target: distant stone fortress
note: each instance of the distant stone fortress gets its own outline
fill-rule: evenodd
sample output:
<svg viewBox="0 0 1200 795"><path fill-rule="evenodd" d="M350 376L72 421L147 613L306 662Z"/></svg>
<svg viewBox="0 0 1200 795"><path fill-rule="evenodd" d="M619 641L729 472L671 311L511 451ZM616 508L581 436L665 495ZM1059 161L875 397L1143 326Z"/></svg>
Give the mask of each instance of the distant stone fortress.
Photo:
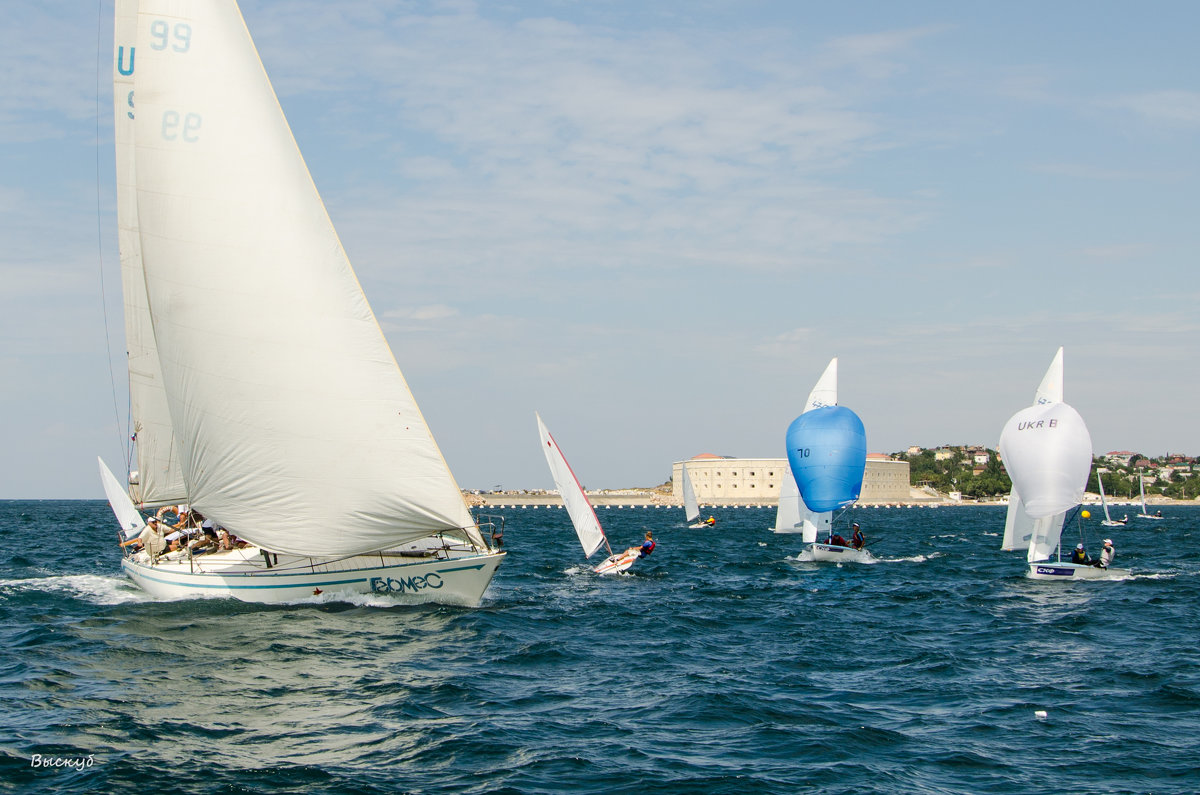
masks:
<svg viewBox="0 0 1200 795"><path fill-rule="evenodd" d="M756 505L774 506L778 503L781 479L789 473L786 458L738 459L705 454L687 460L688 472L700 504L713 506ZM909 462L875 454L868 457L859 504L870 505L936 503L940 495L909 489ZM682 462L673 462L671 483L655 489L629 489L588 491L589 500L596 506L644 505L682 507ZM474 506L509 506L562 504L556 492L522 490L518 492L467 493L467 501Z"/></svg>
<svg viewBox="0 0 1200 795"><path fill-rule="evenodd" d="M682 502L682 467L686 465L698 502L714 505L750 504L777 504L782 478L790 476L786 458L731 458L703 453L687 461L674 462L672 473L672 497ZM937 499L928 495L914 495L910 487L909 462L878 454L870 454L867 461L859 504L894 504Z"/></svg>

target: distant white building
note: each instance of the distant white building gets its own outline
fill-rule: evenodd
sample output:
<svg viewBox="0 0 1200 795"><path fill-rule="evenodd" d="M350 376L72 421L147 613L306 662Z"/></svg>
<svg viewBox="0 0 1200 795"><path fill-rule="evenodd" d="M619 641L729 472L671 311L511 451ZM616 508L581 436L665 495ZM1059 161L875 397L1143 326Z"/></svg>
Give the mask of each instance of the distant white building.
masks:
<svg viewBox="0 0 1200 795"><path fill-rule="evenodd" d="M778 501L782 479L789 474L786 458L731 458L702 453L687 462L673 462L672 483L673 497L682 501L682 468L685 463L698 500L712 504L771 504ZM910 501L909 466L907 461L897 460L883 454L869 454L859 503L897 503Z"/></svg>

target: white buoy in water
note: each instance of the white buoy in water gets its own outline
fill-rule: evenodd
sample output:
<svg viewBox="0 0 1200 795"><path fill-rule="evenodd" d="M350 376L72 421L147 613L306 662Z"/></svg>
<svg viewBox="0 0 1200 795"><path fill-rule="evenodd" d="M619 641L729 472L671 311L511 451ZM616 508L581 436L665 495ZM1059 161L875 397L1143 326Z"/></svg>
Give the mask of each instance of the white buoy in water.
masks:
<svg viewBox="0 0 1200 795"><path fill-rule="evenodd" d="M1043 710L1036 710L1034 713L1035 717L1040 720L1043 720L1047 718L1047 711Z"/></svg>

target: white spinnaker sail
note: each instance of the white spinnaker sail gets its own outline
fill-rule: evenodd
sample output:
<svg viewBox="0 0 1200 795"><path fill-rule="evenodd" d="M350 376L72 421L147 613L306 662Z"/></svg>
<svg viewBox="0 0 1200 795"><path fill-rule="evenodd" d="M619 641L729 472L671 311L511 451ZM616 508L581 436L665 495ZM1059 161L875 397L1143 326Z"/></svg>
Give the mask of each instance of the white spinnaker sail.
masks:
<svg viewBox="0 0 1200 795"><path fill-rule="evenodd" d="M686 463L681 465L682 475L682 485L683 499L685 510L685 518L688 523L695 521L699 516L699 507L693 486L687 468Z"/></svg>
<svg viewBox="0 0 1200 795"><path fill-rule="evenodd" d="M1035 534L1042 538L1053 532L1053 517L1043 517L1044 521L1038 522L1025 513L1025 509L1014 486L1010 494L1002 549L1007 551L1030 548L1030 540ZM1060 346L1035 392L1033 406L1064 401L1064 361L1063 348ZM1056 527L1061 534L1061 520Z"/></svg>
<svg viewBox="0 0 1200 795"><path fill-rule="evenodd" d="M102 460L98 458L99 467L102 484L111 507L121 526L126 539L132 538L140 533L145 526L145 522L140 513L130 499L124 488Z"/></svg>
<svg viewBox="0 0 1200 795"><path fill-rule="evenodd" d="M999 449L1025 514L1033 520L1032 538L1029 543L1029 560L1045 559L1057 546L1061 530L1061 515L1082 501L1091 466L1091 439L1082 417L1069 404L1058 402L1032 406L1016 413L1006 424L1001 434ZM1050 524L1038 521L1048 519Z"/></svg>
<svg viewBox="0 0 1200 795"><path fill-rule="evenodd" d="M354 274L294 140L234 0L142 0L138 18L135 133L138 222L149 303L168 401L191 505L238 535L269 549L309 555L356 554L460 527L482 547L464 500L408 388Z"/></svg>
<svg viewBox="0 0 1200 795"><path fill-rule="evenodd" d="M545 456L557 489L569 514L586 557L591 557L599 547L607 544L604 532L591 504L588 500L585 492L556 442L551 436L539 415L535 414L537 421L542 450Z"/></svg>
<svg viewBox="0 0 1200 795"><path fill-rule="evenodd" d="M814 543L819 535L828 536L832 522L832 512L811 512L804 503L791 469L788 467L781 485L776 521L776 532L801 532L803 543ZM838 405L838 358L833 357L807 397L802 414L820 408Z"/></svg>
<svg viewBox="0 0 1200 795"><path fill-rule="evenodd" d="M116 0L114 38L114 129L116 169L118 239L122 276L130 407L136 444L138 480L135 496L140 502L157 505L188 501L179 453L175 442L147 300L138 229L134 137L134 70L144 54L135 44L137 29L137 0Z"/></svg>

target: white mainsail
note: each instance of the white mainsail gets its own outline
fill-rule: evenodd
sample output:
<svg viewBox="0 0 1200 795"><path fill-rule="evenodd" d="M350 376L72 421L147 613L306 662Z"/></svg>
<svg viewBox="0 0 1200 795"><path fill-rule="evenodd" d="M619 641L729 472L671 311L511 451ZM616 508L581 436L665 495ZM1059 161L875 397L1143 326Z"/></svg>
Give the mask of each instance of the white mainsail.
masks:
<svg viewBox="0 0 1200 795"><path fill-rule="evenodd" d="M1001 434L999 449L1013 484L1013 497L1018 518L1011 522L1013 530L1007 526L1003 546L1007 549L1028 548L1028 561L1044 560L1057 548L1065 512L1082 500L1090 472L1092 458L1091 439L1083 419L1074 408L1060 400L1043 402L1017 412L1006 424ZM1061 348L1056 360L1061 377ZM1014 505L1010 504L1010 521L1014 512ZM1027 526L1030 531L1027 539L1023 531ZM1062 380L1057 380L1060 397Z"/></svg>
<svg viewBox="0 0 1200 795"><path fill-rule="evenodd" d="M347 555L377 550L444 531L461 529L479 549L485 548L462 496L399 369L354 274L285 119L234 0L142 0L137 20L134 136L137 223L148 305L189 504L234 533L267 549L304 555Z"/></svg>
<svg viewBox="0 0 1200 795"><path fill-rule="evenodd" d="M699 506L686 464L681 464L682 476L682 485L683 499L685 510L685 518L687 522L692 522L698 519L699 515Z"/></svg>
<svg viewBox="0 0 1200 795"><path fill-rule="evenodd" d="M803 543L814 543L821 534L828 536L832 522L832 512L811 512L804 503L790 467L785 465L785 472L781 481L775 528L775 532L801 532ZM838 359L833 357L807 397L802 414L820 408L837 405L838 399L837 381Z"/></svg>
<svg viewBox="0 0 1200 795"><path fill-rule="evenodd" d="M586 557L591 557L601 545L608 546L602 527L586 494L558 445L549 432L539 415L535 413L537 421L542 450L545 456L557 489L569 514Z"/></svg>
<svg viewBox="0 0 1200 795"><path fill-rule="evenodd" d="M1031 541L1034 537L1045 538L1056 532L1060 534L1065 515L1053 515L1036 519L1028 514L1014 486L1010 494L1001 549L1009 551L1031 548ZM1033 406L1064 401L1064 369L1063 348L1059 347L1035 393Z"/></svg>
<svg viewBox="0 0 1200 795"><path fill-rule="evenodd" d="M114 107L118 234L123 292L130 407L134 423L133 434L136 441L138 481L134 496L143 504L160 505L187 501L180 456L175 442L147 300L138 226L134 140L134 73L144 49L136 47L137 21L137 0L117 0L115 7Z"/></svg>

